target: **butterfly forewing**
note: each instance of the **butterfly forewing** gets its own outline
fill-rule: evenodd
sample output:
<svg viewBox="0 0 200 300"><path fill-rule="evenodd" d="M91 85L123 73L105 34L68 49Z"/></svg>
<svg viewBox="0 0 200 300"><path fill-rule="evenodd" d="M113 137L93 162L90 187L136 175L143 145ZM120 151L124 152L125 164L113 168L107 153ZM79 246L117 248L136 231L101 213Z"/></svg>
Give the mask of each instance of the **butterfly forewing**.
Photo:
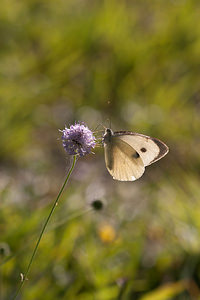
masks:
<svg viewBox="0 0 200 300"><path fill-rule="evenodd" d="M167 154L169 150L167 146L163 142L158 139L136 133L124 131L120 131L118 132L114 132L113 137L118 137L129 145L134 149L135 149L142 159L144 166L147 166L160 159Z"/></svg>
<svg viewBox="0 0 200 300"><path fill-rule="evenodd" d="M117 136L112 136L109 143L105 143L104 145L105 151L105 158L106 166L109 172L113 177L115 179L123 181L133 181L141 177L144 172L144 164L140 156L135 149L119 137Z"/></svg>

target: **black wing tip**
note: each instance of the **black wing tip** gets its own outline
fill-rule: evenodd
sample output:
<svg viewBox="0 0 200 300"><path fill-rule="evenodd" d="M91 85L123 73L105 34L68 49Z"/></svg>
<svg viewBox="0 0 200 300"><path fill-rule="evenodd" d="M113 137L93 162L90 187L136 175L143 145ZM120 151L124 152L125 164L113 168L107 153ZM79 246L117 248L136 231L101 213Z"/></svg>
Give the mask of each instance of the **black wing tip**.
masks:
<svg viewBox="0 0 200 300"><path fill-rule="evenodd" d="M152 139L159 148L160 150L159 154L158 154L152 162L156 161L163 157L169 152L169 148L165 143L160 140L156 138L152 138Z"/></svg>

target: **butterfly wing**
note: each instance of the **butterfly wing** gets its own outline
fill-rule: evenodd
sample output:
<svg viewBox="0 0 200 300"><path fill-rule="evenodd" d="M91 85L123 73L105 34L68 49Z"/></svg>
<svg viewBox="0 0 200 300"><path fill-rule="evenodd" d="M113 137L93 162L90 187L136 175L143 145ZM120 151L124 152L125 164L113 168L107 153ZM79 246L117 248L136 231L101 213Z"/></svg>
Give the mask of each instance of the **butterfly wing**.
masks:
<svg viewBox="0 0 200 300"><path fill-rule="evenodd" d="M147 166L155 162L163 157L168 153L169 149L167 145L158 139L147 136L141 134L125 131L120 131L118 132L114 132L114 136L112 137L117 137L121 139L121 140L125 142L137 151L137 152L140 156L144 164L144 166Z"/></svg>
<svg viewBox="0 0 200 300"><path fill-rule="evenodd" d="M133 181L141 177L144 172L145 168L144 169L144 164L140 156L135 149L119 137L112 136L109 143L105 143L104 146L105 158L106 166L109 172L113 178L114 179L122 181Z"/></svg>

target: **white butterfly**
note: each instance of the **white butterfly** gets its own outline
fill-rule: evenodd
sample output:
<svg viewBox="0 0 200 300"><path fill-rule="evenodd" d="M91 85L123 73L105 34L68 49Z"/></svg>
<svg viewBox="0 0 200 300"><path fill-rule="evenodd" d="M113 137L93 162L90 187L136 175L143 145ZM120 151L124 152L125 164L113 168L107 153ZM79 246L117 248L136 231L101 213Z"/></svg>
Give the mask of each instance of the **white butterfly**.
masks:
<svg viewBox="0 0 200 300"><path fill-rule="evenodd" d="M145 167L155 162L163 157L167 154L169 150L168 146L158 139L132 132L126 131L121 131L113 132L111 129L107 128L103 137L106 167L113 178L114 179L122 181L133 181L141 177L145 171Z"/></svg>

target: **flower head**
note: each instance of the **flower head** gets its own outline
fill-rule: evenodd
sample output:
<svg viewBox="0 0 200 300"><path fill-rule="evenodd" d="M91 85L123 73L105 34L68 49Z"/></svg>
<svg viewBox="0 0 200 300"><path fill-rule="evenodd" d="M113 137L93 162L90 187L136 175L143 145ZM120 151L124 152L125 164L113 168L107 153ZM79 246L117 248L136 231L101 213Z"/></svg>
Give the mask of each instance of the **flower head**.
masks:
<svg viewBox="0 0 200 300"><path fill-rule="evenodd" d="M116 240L117 234L114 228L114 227L109 224L102 224L99 229L98 232L99 236L102 241L102 242L106 243L110 243L114 242L115 238Z"/></svg>
<svg viewBox="0 0 200 300"><path fill-rule="evenodd" d="M84 124L76 123L75 125L71 125L68 129L66 126L64 130L62 130L63 135L62 136L63 146L68 154L71 155L78 155L83 156L87 154L91 153L92 148L94 148L96 144L96 140L91 130Z"/></svg>

